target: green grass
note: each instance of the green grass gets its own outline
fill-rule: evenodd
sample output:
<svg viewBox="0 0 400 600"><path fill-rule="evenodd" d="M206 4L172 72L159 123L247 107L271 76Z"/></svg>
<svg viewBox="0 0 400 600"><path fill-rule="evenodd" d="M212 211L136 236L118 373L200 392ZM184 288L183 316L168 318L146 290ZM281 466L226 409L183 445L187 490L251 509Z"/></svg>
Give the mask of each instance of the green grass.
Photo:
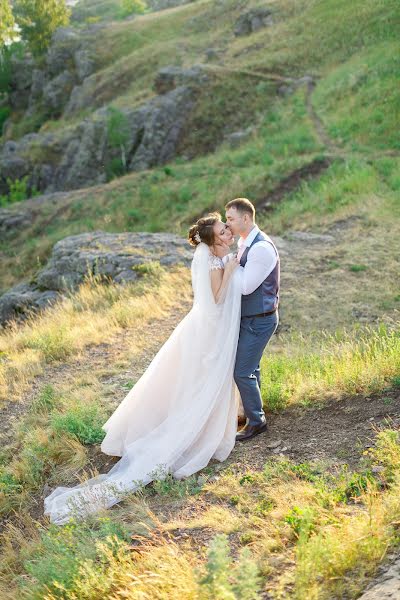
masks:
<svg viewBox="0 0 400 600"><path fill-rule="evenodd" d="M389 329L383 325L377 328L357 328L350 332L337 332L333 334L315 331L306 335L298 334L286 339L279 351L264 356L262 363L262 393L266 409L272 410L281 409L289 403L300 403L307 404L315 400L322 401L326 398L349 396L360 393L367 394L379 391L398 377L400 372L400 337L396 329Z"/></svg>
<svg viewBox="0 0 400 600"><path fill-rule="evenodd" d="M352 149L367 152L400 148L400 141L397 132L398 116L400 112L400 95L397 84L400 62L398 50L398 41L383 41L374 47L366 49L335 69L319 84L315 93L315 106L325 121L330 135L341 144L345 144Z"/></svg>

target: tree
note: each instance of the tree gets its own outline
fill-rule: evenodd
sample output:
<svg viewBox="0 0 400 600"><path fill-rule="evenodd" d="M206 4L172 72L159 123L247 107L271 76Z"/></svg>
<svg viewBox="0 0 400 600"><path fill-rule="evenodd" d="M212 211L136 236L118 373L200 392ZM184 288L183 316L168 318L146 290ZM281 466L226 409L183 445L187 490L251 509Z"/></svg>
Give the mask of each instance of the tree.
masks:
<svg viewBox="0 0 400 600"><path fill-rule="evenodd" d="M124 173L127 167L126 160L126 146L129 139L129 122L125 114L121 111L113 106L108 106L107 125L107 132L108 142L111 148L118 148L121 154L120 165L122 169Z"/></svg>
<svg viewBox="0 0 400 600"><path fill-rule="evenodd" d="M26 40L33 54L36 55L42 54L48 47L50 43L52 35L58 27L67 25L69 22L71 11L67 6L65 0L15 0L14 5L14 11L15 19L21 31L21 37Z"/></svg>
<svg viewBox="0 0 400 600"><path fill-rule="evenodd" d="M0 0L0 52L2 51L4 46L9 42L10 42L15 35L15 24L10 3L9 0Z"/></svg>

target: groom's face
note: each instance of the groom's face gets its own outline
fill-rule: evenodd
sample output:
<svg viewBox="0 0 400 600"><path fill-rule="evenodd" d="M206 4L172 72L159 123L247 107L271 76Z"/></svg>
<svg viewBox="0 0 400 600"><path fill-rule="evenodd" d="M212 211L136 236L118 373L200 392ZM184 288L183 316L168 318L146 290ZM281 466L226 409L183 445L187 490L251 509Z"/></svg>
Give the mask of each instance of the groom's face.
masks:
<svg viewBox="0 0 400 600"><path fill-rule="evenodd" d="M231 208L227 209L226 214L226 221L233 235L240 235L247 229L246 213L242 213L235 208Z"/></svg>

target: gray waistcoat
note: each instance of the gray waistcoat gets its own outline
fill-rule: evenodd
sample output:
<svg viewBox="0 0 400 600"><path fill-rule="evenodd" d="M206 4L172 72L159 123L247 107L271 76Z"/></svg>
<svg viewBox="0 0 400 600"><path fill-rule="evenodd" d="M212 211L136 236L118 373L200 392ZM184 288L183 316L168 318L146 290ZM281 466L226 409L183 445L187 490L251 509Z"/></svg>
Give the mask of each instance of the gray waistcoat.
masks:
<svg viewBox="0 0 400 600"><path fill-rule="evenodd" d="M271 311L277 308L279 303L280 266L280 261L278 252L272 240L264 233L260 231L255 238L249 247L246 247L240 259L240 264L243 268L247 261L247 256L250 249L255 243L263 240L269 242L273 247L277 257L277 262L274 268L271 272L255 291L247 295L242 295L241 312L241 316L250 316L261 313Z"/></svg>

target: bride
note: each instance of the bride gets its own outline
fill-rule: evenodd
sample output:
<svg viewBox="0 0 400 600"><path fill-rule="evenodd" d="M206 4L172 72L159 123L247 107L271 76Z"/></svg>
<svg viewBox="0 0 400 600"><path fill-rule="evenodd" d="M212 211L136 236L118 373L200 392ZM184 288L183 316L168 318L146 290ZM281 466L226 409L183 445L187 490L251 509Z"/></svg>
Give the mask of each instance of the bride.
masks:
<svg viewBox="0 0 400 600"><path fill-rule="evenodd" d="M58 486L44 501L45 512L53 523L64 524L72 517L82 517L117 503L141 486L170 473L177 479L185 478L205 467L212 457L223 462L234 448L239 404L239 394L233 379L233 372L239 332L241 304L241 280L236 257L228 253L234 239L229 227L223 223L218 213L211 213L190 228L188 239L195 248L191 271L194 299L192 308L175 329L141 377L102 427L107 432L100 448L105 454L122 457L108 473L99 475L71 488Z"/></svg>

